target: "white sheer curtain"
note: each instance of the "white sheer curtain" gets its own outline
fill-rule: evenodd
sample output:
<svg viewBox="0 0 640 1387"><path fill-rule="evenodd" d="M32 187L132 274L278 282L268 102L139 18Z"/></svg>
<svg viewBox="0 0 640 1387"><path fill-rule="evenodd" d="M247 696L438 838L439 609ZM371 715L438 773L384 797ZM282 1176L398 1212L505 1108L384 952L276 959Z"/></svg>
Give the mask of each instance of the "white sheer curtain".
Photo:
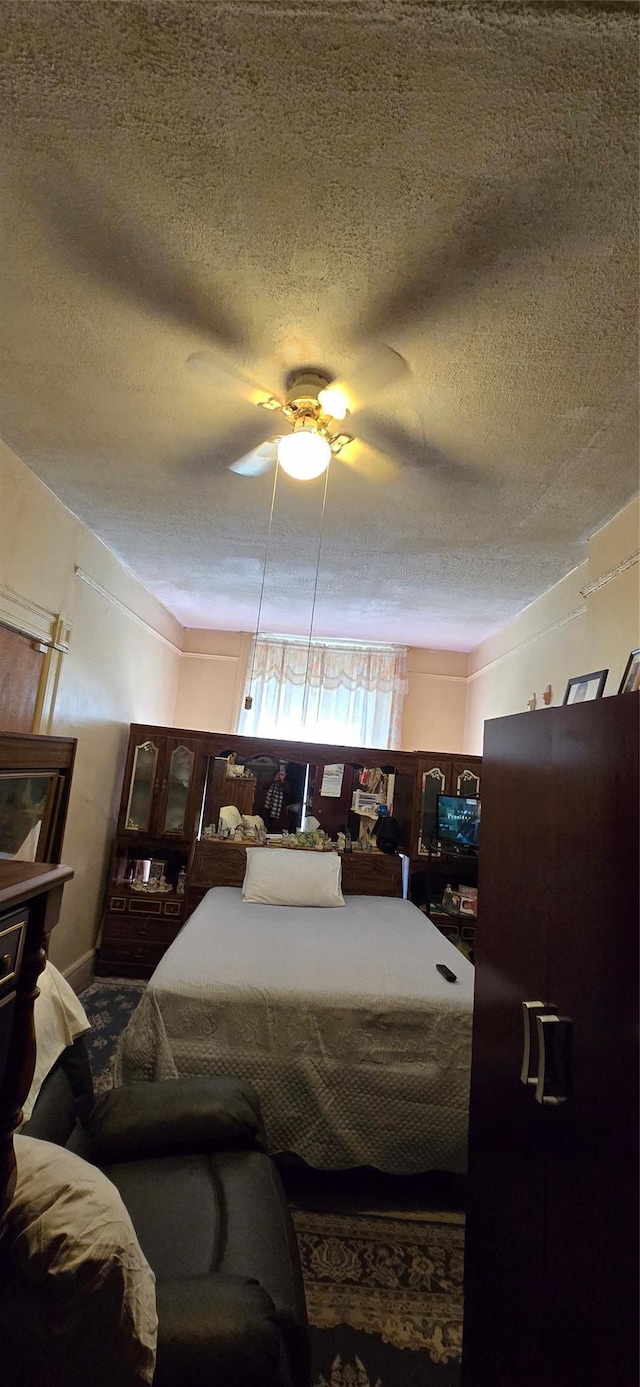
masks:
<svg viewBox="0 0 640 1387"><path fill-rule="evenodd" d="M251 710L241 710L237 731L242 734L359 746L398 747L400 742L403 702L406 691L406 648L386 646L370 648L320 642L281 640L257 637L250 657L245 696L250 693L254 701Z"/></svg>

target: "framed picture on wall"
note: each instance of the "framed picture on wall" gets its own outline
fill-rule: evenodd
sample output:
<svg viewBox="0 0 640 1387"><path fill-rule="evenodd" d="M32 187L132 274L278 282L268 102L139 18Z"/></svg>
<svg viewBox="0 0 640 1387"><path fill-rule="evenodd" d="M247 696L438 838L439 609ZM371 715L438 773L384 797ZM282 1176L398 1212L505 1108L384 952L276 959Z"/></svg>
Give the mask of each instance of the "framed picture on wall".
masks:
<svg viewBox="0 0 640 1387"><path fill-rule="evenodd" d="M607 676L609 670L606 669L571 678L568 682L564 697L563 704L574 704L585 701L590 701L602 697Z"/></svg>
<svg viewBox="0 0 640 1387"><path fill-rule="evenodd" d="M631 651L625 669L618 692L619 693L625 693L634 692L640 689L640 647Z"/></svg>

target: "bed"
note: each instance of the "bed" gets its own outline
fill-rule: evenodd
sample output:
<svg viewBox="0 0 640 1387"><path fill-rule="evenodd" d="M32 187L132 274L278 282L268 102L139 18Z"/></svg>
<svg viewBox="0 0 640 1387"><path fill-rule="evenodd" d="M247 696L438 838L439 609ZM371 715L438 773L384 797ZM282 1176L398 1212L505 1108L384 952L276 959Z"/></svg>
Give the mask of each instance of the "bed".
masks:
<svg viewBox="0 0 640 1387"><path fill-rule="evenodd" d="M259 1091L270 1152L293 1152L314 1167L326 1169L368 1165L392 1173L465 1169L474 968L413 904L398 898L346 895L344 909L246 904L238 887L222 886L209 890L157 967L120 1041L115 1060L115 1083L199 1074L230 1074L250 1080ZM457 974L457 983L448 983L436 971L436 963L445 963Z"/></svg>

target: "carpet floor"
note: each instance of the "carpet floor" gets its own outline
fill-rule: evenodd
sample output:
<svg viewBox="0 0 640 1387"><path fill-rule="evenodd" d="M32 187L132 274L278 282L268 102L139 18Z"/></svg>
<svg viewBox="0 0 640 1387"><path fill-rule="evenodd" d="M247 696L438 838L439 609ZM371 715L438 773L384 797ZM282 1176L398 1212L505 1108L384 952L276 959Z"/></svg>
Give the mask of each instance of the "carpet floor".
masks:
<svg viewBox="0 0 640 1387"><path fill-rule="evenodd" d="M313 1387L458 1387L460 1377L464 1219L460 1206L459 1185L453 1182L385 1176L372 1171L316 1172L283 1162L281 1171L292 1210L301 1256L310 1323ZM93 1028L87 1038L95 1088L98 1093L111 1087L111 1069L116 1043L144 989L144 984L117 979L94 982L81 996Z"/></svg>

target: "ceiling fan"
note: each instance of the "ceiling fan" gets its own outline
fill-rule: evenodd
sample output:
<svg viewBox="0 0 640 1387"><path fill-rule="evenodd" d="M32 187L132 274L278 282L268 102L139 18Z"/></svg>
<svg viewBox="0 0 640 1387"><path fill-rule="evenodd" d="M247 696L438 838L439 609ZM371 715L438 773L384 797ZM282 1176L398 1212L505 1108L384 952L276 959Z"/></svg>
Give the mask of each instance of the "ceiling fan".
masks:
<svg viewBox="0 0 640 1387"><path fill-rule="evenodd" d="M375 392L382 390L409 372L406 360L390 348L379 346L369 352L349 380L336 379L316 368L307 367L292 371L287 378L286 391L283 400L267 392L258 392L253 403L268 413L280 415L276 430L271 430L265 421L260 427L268 435L264 440L228 465L231 471L244 476L260 476L276 465L296 480L305 481L315 479L324 473L333 457L339 457L359 436L358 424L343 426L348 415L352 415ZM378 479L390 480L395 470L390 457L370 469ZM192 353L187 364L194 369L206 368L210 361L209 353Z"/></svg>
<svg viewBox="0 0 640 1387"><path fill-rule="evenodd" d="M475 467L444 452L426 436L424 426L414 431L375 410L378 393L410 372L405 360L389 347L373 344L349 381L334 378L320 369L302 368L289 375L283 399L257 386L237 363L240 351L245 357L246 335L230 313L201 290L189 267L168 257L139 223L131 222L121 208L109 207L106 195L79 183L69 171L33 188L41 211L65 256L77 270L94 276L134 304L178 327L206 337L212 349L193 352L187 359L189 367L218 372L220 388L240 389L244 397L231 436L212 440L193 462L210 468L213 456L241 475L258 476L277 464L291 474L311 478L322 474L334 456L369 480L392 480L400 463L467 485L483 481ZM525 182L483 189L474 206L466 204L464 223L448 238L418 246L414 261L401 267L359 320L358 340L380 345L380 338L444 310L477 289L479 281L539 249L567 234L565 177L548 170ZM278 415L275 429L268 417Z"/></svg>

